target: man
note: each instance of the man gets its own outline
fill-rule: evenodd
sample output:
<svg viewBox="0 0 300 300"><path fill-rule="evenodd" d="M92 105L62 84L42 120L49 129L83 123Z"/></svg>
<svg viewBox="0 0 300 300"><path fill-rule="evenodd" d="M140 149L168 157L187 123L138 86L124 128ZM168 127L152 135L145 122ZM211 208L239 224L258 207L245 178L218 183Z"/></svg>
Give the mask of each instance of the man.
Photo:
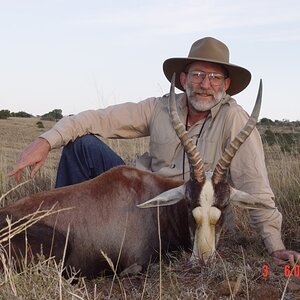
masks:
<svg viewBox="0 0 300 300"><path fill-rule="evenodd" d="M188 179L189 173L188 163L182 147L173 129L170 125L168 109L168 95L158 98L150 98L138 103L127 103L113 106L103 109L83 112L75 116L62 118L52 129L43 134L23 150L15 168L10 174L19 180L23 169L28 166L34 166L31 172L32 178L45 161L50 150L65 145L58 169L56 187L72 184L93 178L114 166L124 164L123 160L98 138L94 135L106 138L132 138L150 136L150 152L137 159L136 166L166 176ZM201 154L205 170L213 170L225 148L245 124L248 118L247 114L231 97L246 88L251 79L251 74L247 69L229 63L229 49L222 42L210 37L206 37L195 42L192 46L187 58L172 58L165 61L163 65L164 72L169 81L173 73L176 72L176 87L185 93L177 95L177 109L181 119ZM239 150L231 163L229 171L229 179L236 188L263 199L267 205L274 207L273 194L269 184L259 132L255 129ZM282 218L278 210L250 210L250 223L261 235L268 251L279 265L288 261L293 264L300 258L300 254L294 251L286 250L281 239L281 226Z"/></svg>

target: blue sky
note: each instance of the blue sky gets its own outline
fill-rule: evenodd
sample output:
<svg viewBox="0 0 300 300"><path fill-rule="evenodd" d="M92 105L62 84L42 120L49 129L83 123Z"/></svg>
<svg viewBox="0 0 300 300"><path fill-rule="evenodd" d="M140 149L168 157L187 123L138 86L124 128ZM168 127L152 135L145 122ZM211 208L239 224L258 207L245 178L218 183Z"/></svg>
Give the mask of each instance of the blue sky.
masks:
<svg viewBox="0 0 300 300"><path fill-rule="evenodd" d="M165 59L172 57L186 57L193 41L205 36L212 36L225 42L230 50L231 62L245 67L252 72L252 81L246 90L234 97L249 113L255 100L259 81L262 77L264 84L263 103L260 117L275 119L300 120L300 97L298 93L300 82L300 1L296 0L276 1L258 0L247 1L215 0L158 1L110 0L88 0L82 1L72 0L0 0L0 31L1 49L0 54L0 109L8 109L12 111L24 111L37 115L59 108L66 114L78 113L83 110L101 108L113 104L129 101L136 102L151 96L161 96L169 91L169 83L162 73L162 64Z"/></svg>

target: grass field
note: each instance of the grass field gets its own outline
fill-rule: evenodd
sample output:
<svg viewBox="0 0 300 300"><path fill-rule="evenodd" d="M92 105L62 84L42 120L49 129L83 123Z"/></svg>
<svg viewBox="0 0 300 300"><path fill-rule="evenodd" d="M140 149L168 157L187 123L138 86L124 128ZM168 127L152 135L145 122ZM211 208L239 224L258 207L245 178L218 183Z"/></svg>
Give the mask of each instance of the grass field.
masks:
<svg viewBox="0 0 300 300"><path fill-rule="evenodd" d="M18 273L13 267L6 264L6 268L0 275L0 299L300 299L300 272L293 270L290 277L286 276L289 270L275 265L264 249L260 238L248 226L246 212L236 209L235 214L235 223L234 234L227 232L221 238L216 261L210 266L190 266L188 253L179 253L170 255L160 263L152 263L146 273L130 277L99 277L93 280L80 279L77 283L64 279L61 275L62 267L51 260L42 259L36 264L28 264L22 273ZM61 150L52 151L42 170L35 179L17 188L14 180L7 177L7 173L12 169L20 151L37 136L52 126L53 122L42 121L46 129L41 129L35 124L40 120L36 118L25 119L17 118L11 118L7 120L0 120L0 202L1 207L26 195L40 191L53 188L55 177L55 172ZM265 148L267 164L271 185L276 196L276 202L284 217L283 230L283 238L287 247L300 252L300 155L282 153L279 147L275 146ZM129 163L135 154L140 154L147 150L148 146L147 139L127 141L109 141L110 145ZM4 260L0 250L1 261Z"/></svg>

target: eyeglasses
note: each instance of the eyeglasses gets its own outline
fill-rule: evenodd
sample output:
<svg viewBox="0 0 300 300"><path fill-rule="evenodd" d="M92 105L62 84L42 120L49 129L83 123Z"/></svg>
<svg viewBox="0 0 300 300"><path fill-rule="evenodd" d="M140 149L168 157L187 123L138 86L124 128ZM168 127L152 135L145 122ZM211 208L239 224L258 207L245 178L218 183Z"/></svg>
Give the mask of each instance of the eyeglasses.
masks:
<svg viewBox="0 0 300 300"><path fill-rule="evenodd" d="M204 79L205 79L207 75L209 80L212 86L218 86L222 84L224 79L225 79L225 76L222 75L217 73L212 72L208 73L200 71L191 71L187 73L192 83L197 84L198 84L202 83Z"/></svg>

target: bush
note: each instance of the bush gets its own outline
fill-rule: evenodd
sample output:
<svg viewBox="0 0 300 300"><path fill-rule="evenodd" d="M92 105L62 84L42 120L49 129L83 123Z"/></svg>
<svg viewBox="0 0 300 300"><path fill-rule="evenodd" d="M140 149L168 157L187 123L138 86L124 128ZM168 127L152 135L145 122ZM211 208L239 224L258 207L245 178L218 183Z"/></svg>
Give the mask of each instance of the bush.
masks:
<svg viewBox="0 0 300 300"><path fill-rule="evenodd" d="M32 115L26 112L22 111L18 112L15 112L17 113L13 112L11 113L11 117L15 117L28 118L32 117Z"/></svg>
<svg viewBox="0 0 300 300"><path fill-rule="evenodd" d="M44 125L42 121L38 121L36 124L38 128L45 128Z"/></svg>
<svg viewBox="0 0 300 300"><path fill-rule="evenodd" d="M62 110L60 109L56 109L52 111L45 114L41 116L41 120L56 121L60 120L63 116L62 114Z"/></svg>
<svg viewBox="0 0 300 300"><path fill-rule="evenodd" d="M276 142L276 138L275 133L271 130L269 129L268 128L262 136L263 142L269 145L270 146L274 145Z"/></svg>
<svg viewBox="0 0 300 300"><path fill-rule="evenodd" d="M283 153L290 153L295 152L295 153L299 152L299 150L297 146L297 141L300 141L300 135L296 133L286 133L274 132L272 131L273 130L267 129L262 136L262 139L264 143L270 146L272 146L276 144L279 145L280 148Z"/></svg>
<svg viewBox="0 0 300 300"><path fill-rule="evenodd" d="M266 125L267 126L274 125L274 122L270 119L266 118L262 118L259 123L259 125Z"/></svg>
<svg viewBox="0 0 300 300"><path fill-rule="evenodd" d="M6 119L11 116L10 111L8 110L0 110L0 119Z"/></svg>

